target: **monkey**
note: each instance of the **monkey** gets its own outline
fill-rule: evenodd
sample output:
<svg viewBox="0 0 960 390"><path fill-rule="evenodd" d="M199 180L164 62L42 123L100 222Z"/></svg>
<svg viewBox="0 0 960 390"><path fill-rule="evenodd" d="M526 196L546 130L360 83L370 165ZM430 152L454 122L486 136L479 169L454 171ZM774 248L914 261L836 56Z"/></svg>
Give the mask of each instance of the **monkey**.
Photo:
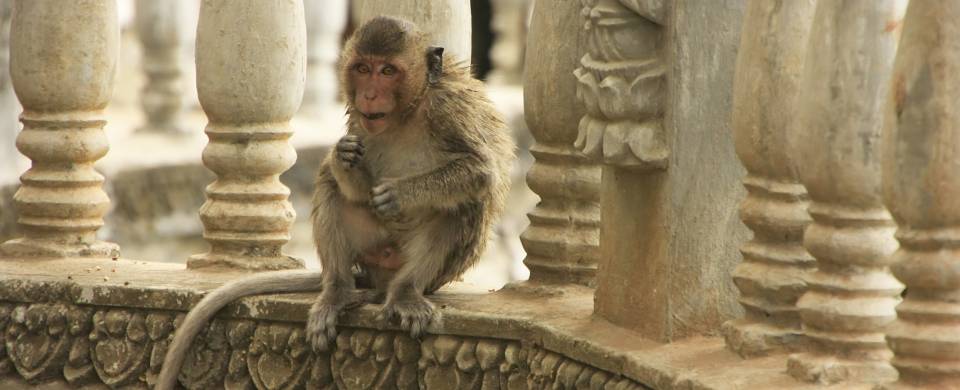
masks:
<svg viewBox="0 0 960 390"><path fill-rule="evenodd" d="M339 77L346 108L347 132L322 160L316 179L312 211L313 233L321 268L320 272L299 270L262 273L230 282L208 294L188 313L175 333L157 380L157 389L172 389L192 339L221 307L241 297L255 294L320 290L308 313L305 335L310 346L317 351L327 351L335 338L338 317L343 311L370 303L382 303L377 319L396 322L415 339L429 327L442 325L442 316L426 296L457 278L477 262L504 207L510 183L509 170L515 159L515 147L510 131L466 63L444 55L444 48L428 45L428 36L409 20L379 15L360 26L345 44L341 54Z"/></svg>

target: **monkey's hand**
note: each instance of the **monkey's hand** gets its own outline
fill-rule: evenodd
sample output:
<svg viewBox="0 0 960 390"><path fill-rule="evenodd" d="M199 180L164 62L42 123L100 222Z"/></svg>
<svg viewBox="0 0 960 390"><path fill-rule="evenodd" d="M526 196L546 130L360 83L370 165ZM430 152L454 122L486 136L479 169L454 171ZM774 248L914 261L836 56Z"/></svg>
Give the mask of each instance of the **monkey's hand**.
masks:
<svg viewBox="0 0 960 390"><path fill-rule="evenodd" d="M359 136L352 134L348 134L340 138L336 146L336 151L337 161L345 168L353 168L359 165L365 152L365 148Z"/></svg>
<svg viewBox="0 0 960 390"><path fill-rule="evenodd" d="M426 331L429 325L440 326L442 321L441 313L435 309L433 304L423 297L418 294L410 294L401 299L387 300L378 316L382 320L388 320L399 319L401 328L409 332L410 336L416 339Z"/></svg>
<svg viewBox="0 0 960 390"><path fill-rule="evenodd" d="M386 220L399 220L403 219L400 199L398 194L396 181L384 181L373 187L371 194L371 205L376 215L380 218Z"/></svg>

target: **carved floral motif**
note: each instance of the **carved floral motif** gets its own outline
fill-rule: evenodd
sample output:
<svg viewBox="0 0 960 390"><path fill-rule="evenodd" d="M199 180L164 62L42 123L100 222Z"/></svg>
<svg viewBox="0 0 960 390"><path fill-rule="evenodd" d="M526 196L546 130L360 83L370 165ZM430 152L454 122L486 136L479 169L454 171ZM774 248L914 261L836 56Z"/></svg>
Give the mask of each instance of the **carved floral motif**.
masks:
<svg viewBox="0 0 960 390"><path fill-rule="evenodd" d="M29 383L38 383L59 376L62 368L66 362L70 346L70 341L66 321L66 309L64 305L56 304L34 304L32 305L18 306L11 311L9 323L5 332L5 345L8 356L19 375Z"/></svg>
<svg viewBox="0 0 960 390"><path fill-rule="evenodd" d="M63 369L63 375L67 382L76 387L99 382L96 371L90 356L92 342L89 336L92 328L93 309L78 307L70 307L67 312L67 328L72 344L69 351L67 361Z"/></svg>
<svg viewBox="0 0 960 390"><path fill-rule="evenodd" d="M189 350L178 379L187 389L205 389L215 387L226 376L228 364L230 357L226 326L222 320L214 320L204 329ZM178 321L182 321L182 317L178 317Z"/></svg>
<svg viewBox="0 0 960 390"><path fill-rule="evenodd" d="M147 368L148 357L151 351L144 313L134 313L124 310L113 309L97 311L93 316L93 330L89 337L92 344L89 350L97 374L104 383L114 388L135 383L142 380Z"/></svg>
<svg viewBox="0 0 960 390"><path fill-rule="evenodd" d="M311 355L300 324L265 324L256 328L247 355L247 366L254 383L258 389L292 389L302 387L311 369L310 365Z"/></svg>
<svg viewBox="0 0 960 390"><path fill-rule="evenodd" d="M583 29L587 32L587 53L581 58L581 67L573 71L578 80L577 97L584 104L587 114L580 120L578 137L574 145L585 154L606 164L643 169L665 169L668 155L662 120L663 112L665 69L661 51L663 2L656 0L582 0L584 21Z"/></svg>
<svg viewBox="0 0 960 390"><path fill-rule="evenodd" d="M196 340L179 375L180 384L189 389L225 388L230 390L267 389L477 389L639 389L645 387L630 380L595 368L526 342L450 335L429 335L417 341L400 332L366 329L342 329L333 352L321 354L311 352L304 340L302 323L218 319L211 322ZM33 384L61 380L76 388L100 384L113 388L150 388L153 384L172 336L183 315L167 312L130 309L98 308L51 303L35 304L0 304L0 329L4 343L0 344L0 378L16 375Z"/></svg>

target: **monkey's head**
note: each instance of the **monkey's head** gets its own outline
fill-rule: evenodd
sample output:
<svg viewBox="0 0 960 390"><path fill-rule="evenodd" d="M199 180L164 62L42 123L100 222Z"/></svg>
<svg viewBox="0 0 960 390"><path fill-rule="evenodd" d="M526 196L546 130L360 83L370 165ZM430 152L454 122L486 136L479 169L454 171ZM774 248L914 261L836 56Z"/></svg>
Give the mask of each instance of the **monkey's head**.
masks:
<svg viewBox="0 0 960 390"><path fill-rule="evenodd" d="M341 67L341 79L349 114L356 117L367 131L376 134L404 121L417 108L430 85L438 82L442 71L442 60L443 48L426 45L426 37L413 23L392 17L380 16L370 20L358 28L344 48Z"/></svg>

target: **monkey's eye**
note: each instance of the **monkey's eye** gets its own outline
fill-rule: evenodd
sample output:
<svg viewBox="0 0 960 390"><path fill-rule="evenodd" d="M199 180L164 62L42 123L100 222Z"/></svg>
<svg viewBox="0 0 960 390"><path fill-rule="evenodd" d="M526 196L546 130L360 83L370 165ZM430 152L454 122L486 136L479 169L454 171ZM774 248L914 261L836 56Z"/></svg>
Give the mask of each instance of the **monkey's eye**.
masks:
<svg viewBox="0 0 960 390"><path fill-rule="evenodd" d="M386 65L381 71L382 74L386 76L392 76L397 73L397 69L394 66L390 65Z"/></svg>
<svg viewBox="0 0 960 390"><path fill-rule="evenodd" d="M367 64L359 63L354 66L354 69L358 72L364 74L370 73L370 68Z"/></svg>

